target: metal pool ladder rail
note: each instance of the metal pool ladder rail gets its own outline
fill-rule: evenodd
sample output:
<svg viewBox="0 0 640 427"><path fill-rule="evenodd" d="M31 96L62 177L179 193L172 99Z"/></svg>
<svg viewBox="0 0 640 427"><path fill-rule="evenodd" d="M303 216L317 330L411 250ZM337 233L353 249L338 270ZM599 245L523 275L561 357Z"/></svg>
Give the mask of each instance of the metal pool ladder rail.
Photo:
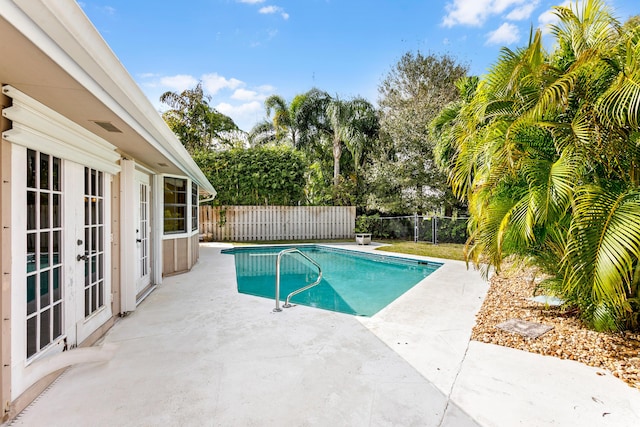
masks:
<svg viewBox="0 0 640 427"><path fill-rule="evenodd" d="M287 297L284 306L282 307L287 308L291 307L290 300L293 296L317 285L322 281L322 270L319 264L311 258L296 248L288 248L279 252L276 262L276 274L275 297L275 305L274 312L279 312L283 310L279 307L280 299L279 301L280 287L280 265L282 256L291 253L297 253L317 267L318 271L318 276L315 282L291 292Z"/></svg>

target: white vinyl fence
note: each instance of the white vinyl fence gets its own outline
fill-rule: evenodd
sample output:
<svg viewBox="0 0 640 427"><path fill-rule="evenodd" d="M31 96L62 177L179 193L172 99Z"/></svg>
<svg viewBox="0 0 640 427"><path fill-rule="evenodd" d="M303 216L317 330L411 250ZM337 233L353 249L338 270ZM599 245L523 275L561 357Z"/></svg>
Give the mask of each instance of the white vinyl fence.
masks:
<svg viewBox="0 0 640 427"><path fill-rule="evenodd" d="M261 241L284 240L326 239L348 239L354 236L356 208L351 206L206 206L200 206L200 233L203 239L210 241Z"/></svg>

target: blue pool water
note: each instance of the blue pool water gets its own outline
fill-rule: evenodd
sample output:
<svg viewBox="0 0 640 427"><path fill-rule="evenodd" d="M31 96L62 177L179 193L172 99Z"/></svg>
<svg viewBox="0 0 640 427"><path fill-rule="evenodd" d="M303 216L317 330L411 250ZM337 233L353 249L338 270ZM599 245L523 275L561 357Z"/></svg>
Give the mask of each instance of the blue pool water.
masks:
<svg viewBox="0 0 640 427"><path fill-rule="evenodd" d="M356 315L372 316L415 285L442 265L440 263L421 261L397 257L364 253L316 245L307 245L293 246L283 246L241 247L223 250L222 253L235 255L238 292L274 299L275 290L275 266L278 253L284 249L295 247L317 262L322 267L323 279L318 285L291 298L292 303L314 307ZM298 254L284 254L281 260L281 269L280 300L284 301L289 293L315 281L317 277L317 268Z"/></svg>

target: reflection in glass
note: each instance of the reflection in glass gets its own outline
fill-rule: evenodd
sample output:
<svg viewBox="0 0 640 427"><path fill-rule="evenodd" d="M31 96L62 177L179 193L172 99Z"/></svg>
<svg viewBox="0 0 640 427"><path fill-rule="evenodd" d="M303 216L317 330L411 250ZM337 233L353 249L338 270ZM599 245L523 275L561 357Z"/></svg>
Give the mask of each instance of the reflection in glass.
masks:
<svg viewBox="0 0 640 427"><path fill-rule="evenodd" d="M27 353L27 357L30 357L36 353L38 349L37 346L37 315L27 320L27 334L26 341Z"/></svg>
<svg viewBox="0 0 640 427"><path fill-rule="evenodd" d="M92 298L91 305L91 312L93 312L97 310L97 285L96 287L95 285L91 287L91 300Z"/></svg>
<svg viewBox="0 0 640 427"><path fill-rule="evenodd" d="M53 301L54 303L61 300L62 299L61 284L61 267L57 267L53 269L52 279L53 281Z"/></svg>
<svg viewBox="0 0 640 427"><path fill-rule="evenodd" d="M55 231L51 234L53 234L52 246L53 254L52 265L56 265L61 263L61 254L60 250L61 246L61 235L62 237L61 231Z"/></svg>
<svg viewBox="0 0 640 427"><path fill-rule="evenodd" d="M54 157L53 160L53 190L56 191L61 191L61 160L58 158Z"/></svg>
<svg viewBox="0 0 640 427"><path fill-rule="evenodd" d="M56 304L53 308L53 337L54 339L62 335L62 304Z"/></svg>
<svg viewBox="0 0 640 427"><path fill-rule="evenodd" d="M40 189L49 189L49 157L51 156L41 153L40 156Z"/></svg>
<svg viewBox="0 0 640 427"><path fill-rule="evenodd" d="M40 314L40 348L43 348L50 343L51 339L50 324L50 309L47 309Z"/></svg>
<svg viewBox="0 0 640 427"><path fill-rule="evenodd" d="M40 256L39 258L40 264L39 268L42 269L50 267L49 260L49 232L45 231L45 232L40 233Z"/></svg>
<svg viewBox="0 0 640 427"><path fill-rule="evenodd" d="M50 198L49 193L42 192L40 195L40 228L42 229L49 228L50 206L49 202Z"/></svg>
<svg viewBox="0 0 640 427"><path fill-rule="evenodd" d="M36 152L32 150L27 150L27 188L37 188L37 172L38 168L36 162Z"/></svg>
<svg viewBox="0 0 640 427"><path fill-rule="evenodd" d="M85 209L84 217L85 219L84 224L89 226L91 218L90 213L89 197L85 196L84 199L84 211Z"/></svg>
<svg viewBox="0 0 640 427"><path fill-rule="evenodd" d="M33 314L37 309L37 303L36 296L37 292L36 287L36 275L27 276L27 315Z"/></svg>
<svg viewBox="0 0 640 427"><path fill-rule="evenodd" d="M49 277L49 270L40 273L40 307L41 309L50 305L50 300Z"/></svg>
<svg viewBox="0 0 640 427"><path fill-rule="evenodd" d="M53 203L52 208L53 218L53 222L52 227L55 228L60 228L61 226L61 196L58 194L53 194Z"/></svg>
<svg viewBox="0 0 640 427"><path fill-rule="evenodd" d="M90 281L89 265L89 261L85 259L84 264L84 268L85 274L84 272L85 280L85 286L89 286L91 282Z"/></svg>
<svg viewBox="0 0 640 427"><path fill-rule="evenodd" d="M90 287L86 287L88 288L85 288L85 303L84 305L85 309L84 311L85 317L89 316L90 312L91 314L90 303Z"/></svg>
<svg viewBox="0 0 640 427"><path fill-rule="evenodd" d="M100 307L104 305L104 286L103 281L101 281L97 284L98 288L98 306Z"/></svg>
<svg viewBox="0 0 640 427"><path fill-rule="evenodd" d="M84 193L85 195L89 194L89 168L86 168L85 166L84 172L85 176L84 177Z"/></svg>
<svg viewBox="0 0 640 427"><path fill-rule="evenodd" d="M97 248L97 231L96 227L92 227L91 230L91 244L90 249L91 247L91 253L93 254L96 252Z"/></svg>
<svg viewBox="0 0 640 427"><path fill-rule="evenodd" d="M32 191L27 191L27 229L32 230L36 229L37 225L37 218L36 220L37 211L36 192Z"/></svg>
<svg viewBox="0 0 640 427"><path fill-rule="evenodd" d="M97 185L96 178L96 170L92 169L91 170L90 172L91 176L91 189L90 187L91 192L88 194L92 195L96 195L96 183Z"/></svg>
<svg viewBox="0 0 640 427"><path fill-rule="evenodd" d="M104 244L103 240L104 232L104 227L99 225L97 235L98 233L98 251L102 252L103 250L104 252Z"/></svg>
<svg viewBox="0 0 640 427"><path fill-rule="evenodd" d="M37 264L36 243L36 233L28 233L27 236L27 257L26 261L27 273L35 271L37 268Z"/></svg>
<svg viewBox="0 0 640 427"><path fill-rule="evenodd" d="M90 200L91 217L91 221L90 224L95 225L97 220L97 199L93 196Z"/></svg>

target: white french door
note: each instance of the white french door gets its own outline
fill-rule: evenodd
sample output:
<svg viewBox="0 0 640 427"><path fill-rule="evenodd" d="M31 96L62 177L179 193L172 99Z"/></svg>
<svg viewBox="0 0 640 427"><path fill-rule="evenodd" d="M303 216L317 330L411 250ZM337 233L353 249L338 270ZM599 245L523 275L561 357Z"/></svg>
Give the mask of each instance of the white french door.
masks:
<svg viewBox="0 0 640 427"><path fill-rule="evenodd" d="M137 256L136 269L136 295L138 300L144 292L151 285L150 256L151 244L150 237L151 233L150 210L150 199L151 195L150 176L137 170L135 174L136 196L136 215L135 219L136 235L136 252Z"/></svg>
<svg viewBox="0 0 640 427"><path fill-rule="evenodd" d="M81 342L112 316L111 307L111 288L108 276L110 261L109 243L106 238L109 225L108 216L110 209L107 209L109 198L110 185L106 185L106 180L109 175L95 169L72 163L69 166L69 178L81 176L78 180L83 186L73 185L70 191L73 198L70 202L76 210L75 220L76 249L75 258L77 269L72 273L73 281L76 285L74 290L77 297L75 303L75 327L77 335L77 343Z"/></svg>
<svg viewBox="0 0 640 427"><path fill-rule="evenodd" d="M110 174L66 160L45 152L14 146L12 153L12 168L23 173L16 173L12 184L14 225L12 235L14 246L12 290L12 383L17 393L29 385L29 378L38 377L38 370L47 369L37 363L42 356L60 352L79 344L111 317L110 255L109 228Z"/></svg>

